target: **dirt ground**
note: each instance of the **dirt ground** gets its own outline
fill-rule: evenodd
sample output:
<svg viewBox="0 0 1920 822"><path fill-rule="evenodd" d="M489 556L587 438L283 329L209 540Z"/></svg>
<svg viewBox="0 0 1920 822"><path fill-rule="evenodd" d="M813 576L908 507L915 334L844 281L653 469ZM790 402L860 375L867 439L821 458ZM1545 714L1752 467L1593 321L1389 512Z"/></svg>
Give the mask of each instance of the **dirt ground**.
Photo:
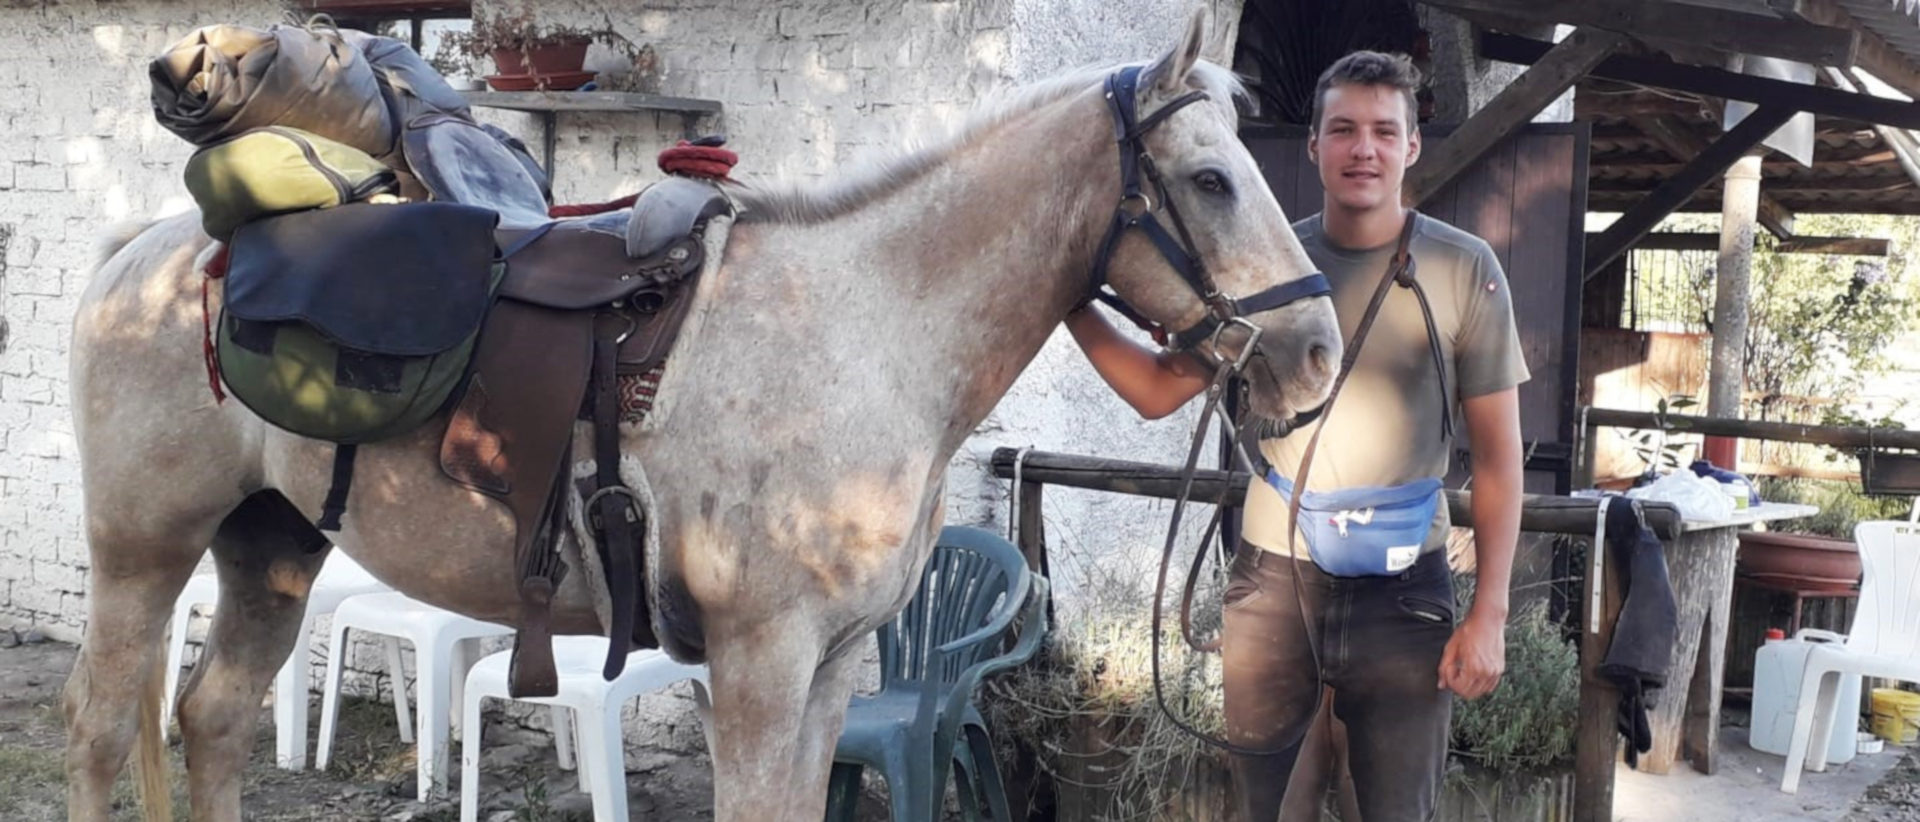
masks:
<svg viewBox="0 0 1920 822"><path fill-rule="evenodd" d="M260 822L458 820L458 753L454 755L451 798L430 804L415 802L413 746L399 741L390 705L350 700L342 704L335 760L327 771L286 772L273 767L273 731L270 717L263 711L243 794L248 819ZM0 627L0 649L0 819L9 822L52 822L65 819L64 733L59 694L74 661L76 646L55 642L19 642L18 636ZM481 820L488 822L567 822L592 819L589 798L578 790L574 774L557 768L549 736L490 720L485 733L488 748L482 762ZM627 774L630 810L633 819L711 820L711 776L705 758L687 757L648 771ZM131 784L124 774L115 792L115 819L138 820ZM173 745L176 818L188 819L180 745ZM318 729L317 700L311 728Z"/></svg>
<svg viewBox="0 0 1920 822"><path fill-rule="evenodd" d="M399 740L389 705L350 700L343 704L335 760L327 771L286 772L272 766L273 735L270 717L263 710L244 790L248 819L263 822L317 822L321 820L448 822L459 819L457 758L451 798L426 805L415 800L413 747ZM65 818L64 733L59 694L75 657L76 646L55 642L20 642L17 635L0 627L0 819L9 822L56 822ZM588 796L578 791L575 775L557 768L549 736L488 718L480 818L486 822L582 822L592 819ZM633 819L711 820L711 774L704 758L689 757L626 776ZM1860 822L1920 822L1920 760L1911 752L1854 805L1848 818ZM124 775L115 792L115 820L138 820L131 785ZM173 747L176 818L188 819L178 742ZM885 819L882 803L872 794L863 797L862 820ZM310 727L318 728L317 710Z"/></svg>

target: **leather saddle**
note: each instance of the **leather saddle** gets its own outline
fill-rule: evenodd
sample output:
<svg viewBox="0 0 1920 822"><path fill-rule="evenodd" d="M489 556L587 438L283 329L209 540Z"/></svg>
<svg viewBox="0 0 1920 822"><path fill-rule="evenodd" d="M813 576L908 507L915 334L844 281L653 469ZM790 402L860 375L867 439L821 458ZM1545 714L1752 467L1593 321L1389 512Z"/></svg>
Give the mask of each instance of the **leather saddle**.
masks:
<svg viewBox="0 0 1920 822"><path fill-rule="evenodd" d="M454 404L440 454L441 469L453 481L506 503L515 521L521 615L510 684L515 696L549 696L557 689L549 622L551 597L566 569L558 555L571 477L572 440L577 419L591 422L597 471L582 488L611 599L610 646L605 675L617 676L631 647L659 647L646 614L641 552L646 529L635 493L619 479L619 380L661 366L685 317L705 258L702 236L709 218L732 211L725 197L709 184L674 176L645 189L630 210L497 232L507 267L475 352L468 383ZM483 196L478 189L449 187L447 191Z"/></svg>

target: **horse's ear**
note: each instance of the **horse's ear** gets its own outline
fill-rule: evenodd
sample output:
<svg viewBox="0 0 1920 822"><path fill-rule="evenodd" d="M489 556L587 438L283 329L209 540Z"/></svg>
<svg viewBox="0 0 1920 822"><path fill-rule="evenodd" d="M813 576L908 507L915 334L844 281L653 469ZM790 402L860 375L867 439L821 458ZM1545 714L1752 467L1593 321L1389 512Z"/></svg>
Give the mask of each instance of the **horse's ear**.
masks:
<svg viewBox="0 0 1920 822"><path fill-rule="evenodd" d="M1154 63L1146 72L1152 81L1152 88L1160 94L1175 94L1183 88L1188 74L1200 57L1209 23L1209 11L1205 5L1198 5L1190 16L1182 38L1173 48Z"/></svg>

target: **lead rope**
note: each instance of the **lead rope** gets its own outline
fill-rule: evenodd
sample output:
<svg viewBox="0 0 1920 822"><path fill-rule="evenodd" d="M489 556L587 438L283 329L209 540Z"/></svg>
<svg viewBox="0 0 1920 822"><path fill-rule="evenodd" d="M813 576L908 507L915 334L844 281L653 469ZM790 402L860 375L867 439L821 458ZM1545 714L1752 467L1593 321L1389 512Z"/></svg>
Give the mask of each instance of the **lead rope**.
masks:
<svg viewBox="0 0 1920 822"><path fill-rule="evenodd" d="M1181 484L1163 548L1154 595L1151 626L1152 677L1157 706L1176 727L1206 745L1239 755L1266 756L1281 754L1297 746L1311 728L1313 718L1318 714L1324 689L1318 645L1306 607L1297 568L1288 568L1313 664L1315 680L1313 705L1285 743L1271 750L1244 747L1203 733L1174 714L1166 703L1161 673L1163 606L1167 577L1184 508L1190 497L1200 451L1216 414L1223 419L1223 430L1233 446L1232 455L1247 469L1250 481L1256 481L1251 458L1220 405L1225 385L1239 374L1249 354L1244 350L1241 359L1219 368L1212 383L1181 474ZM1327 416L1358 359L1359 353L1388 292L1411 264L1410 245L1418 214L1408 209L1393 259L1361 318L1351 343L1346 347L1340 369L1317 418L1318 423L1302 455L1294 492L1288 498L1289 562L1299 563L1293 541L1298 532L1299 499L1305 492L1307 475ZM1217 500L1214 517L1191 565L1182 600L1182 636L1193 650L1208 654L1221 647L1221 640L1197 643L1190 634L1192 592L1213 532L1222 517L1226 489Z"/></svg>

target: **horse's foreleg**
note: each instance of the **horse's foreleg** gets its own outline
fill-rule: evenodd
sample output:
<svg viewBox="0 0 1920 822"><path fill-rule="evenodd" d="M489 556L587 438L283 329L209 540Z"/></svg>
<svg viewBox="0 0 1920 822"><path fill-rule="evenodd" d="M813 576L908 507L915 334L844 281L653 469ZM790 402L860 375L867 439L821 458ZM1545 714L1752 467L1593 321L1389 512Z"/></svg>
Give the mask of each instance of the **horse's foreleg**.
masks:
<svg viewBox="0 0 1920 822"><path fill-rule="evenodd" d="M92 523L93 564L89 577L88 617L83 644L63 693L68 739L66 758L68 818L74 822L105 822L109 819L113 784L137 735L142 743L140 762L141 792L149 821L169 818L171 798L167 787L164 740L159 728L164 634L173 600L184 585L203 549L204 542L177 539L145 541L106 534L108 530Z"/></svg>
<svg viewBox="0 0 1920 822"><path fill-rule="evenodd" d="M764 624L747 631L712 631L708 634L726 639L710 646L709 665L712 688L712 721L709 734L713 747L716 822L817 822L823 815L825 799L824 779L813 794L796 794L796 756L822 649L811 630L797 625Z"/></svg>
<svg viewBox="0 0 1920 822"><path fill-rule="evenodd" d="M299 637L308 593L326 555L324 543L278 494L261 494L249 499L223 523L212 544L220 578L220 594L204 655L186 685L178 714L187 753L192 816L197 822L241 822L241 777L251 753L262 702L280 666ZM278 698L305 702L306 694L279 694Z"/></svg>
<svg viewBox="0 0 1920 822"><path fill-rule="evenodd" d="M843 650L838 657L827 661L816 671L808 698L795 755L793 783L798 796L826 796L834 751L842 731L850 700L861 665L860 645L854 649Z"/></svg>

